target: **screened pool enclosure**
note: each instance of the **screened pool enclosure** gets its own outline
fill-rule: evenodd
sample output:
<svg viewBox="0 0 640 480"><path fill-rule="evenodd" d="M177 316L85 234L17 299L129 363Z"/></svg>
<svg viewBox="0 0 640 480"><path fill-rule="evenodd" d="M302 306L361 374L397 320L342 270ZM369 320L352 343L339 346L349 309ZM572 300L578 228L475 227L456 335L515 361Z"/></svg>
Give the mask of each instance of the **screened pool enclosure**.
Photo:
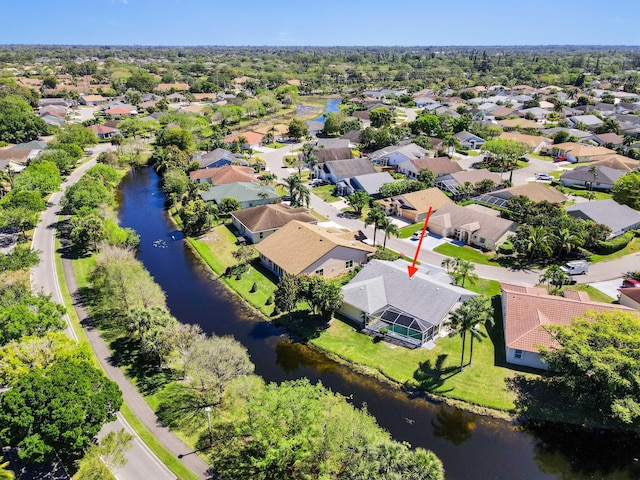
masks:
<svg viewBox="0 0 640 480"><path fill-rule="evenodd" d="M371 314L366 315L364 323L364 328L371 332L380 334L384 332L383 328L386 328L386 336L408 346L415 348L420 347L425 343L433 338L438 332L438 326L432 324L422 319L418 318L390 305L387 305Z"/></svg>

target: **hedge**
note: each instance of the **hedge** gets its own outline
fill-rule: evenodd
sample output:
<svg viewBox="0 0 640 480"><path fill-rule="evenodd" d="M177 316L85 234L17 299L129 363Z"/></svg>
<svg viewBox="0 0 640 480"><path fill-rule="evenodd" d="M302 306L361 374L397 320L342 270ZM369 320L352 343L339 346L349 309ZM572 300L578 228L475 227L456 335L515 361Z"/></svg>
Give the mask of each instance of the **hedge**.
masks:
<svg viewBox="0 0 640 480"><path fill-rule="evenodd" d="M626 233L610 241L601 241L597 242L593 252L600 255L607 255L616 252L625 248L634 237L634 232L626 232Z"/></svg>

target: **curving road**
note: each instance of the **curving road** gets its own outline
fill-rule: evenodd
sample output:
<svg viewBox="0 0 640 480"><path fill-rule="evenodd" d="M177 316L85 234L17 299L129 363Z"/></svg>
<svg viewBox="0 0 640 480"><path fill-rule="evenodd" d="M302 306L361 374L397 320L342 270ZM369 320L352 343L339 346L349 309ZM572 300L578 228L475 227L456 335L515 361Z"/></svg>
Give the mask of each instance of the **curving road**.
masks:
<svg viewBox="0 0 640 480"><path fill-rule="evenodd" d="M75 170L62 184L62 190L51 195L47 204L47 208L42 214L39 223L34 232L32 248L40 251L41 262L31 270L31 283L33 291L41 291L50 295L53 301L63 304L62 297L56 273L54 244L58 218L60 211L60 201L65 189L79 180L88 168L95 164L95 159L91 159ZM156 480L175 480L176 476L158 459L137 435L119 412L116 420L104 426L99 436L115 430L125 429L134 436L133 447L126 453L127 465L113 472L119 480L138 480L142 478L148 478ZM194 465L186 465L194 470L200 478L207 478L206 471L209 466L195 455L188 455L188 460ZM69 337L77 340L77 336L71 327L69 317L65 315L68 325L65 331ZM94 156L109 149L111 145L101 144L94 149ZM178 440L179 453L189 453L189 449L183 443ZM124 398L138 417L138 410L131 405L131 399ZM151 410L138 393L139 398L150 412ZM101 355L100 360L104 367L105 355ZM152 423L157 426L157 420L153 414ZM130 389L135 390L125 377ZM96 347L92 338L92 349ZM101 340L96 331L94 336ZM110 355L107 350L106 361ZM102 341L103 349L107 348ZM80 306L75 302L76 309ZM177 436L171 434L177 441Z"/></svg>

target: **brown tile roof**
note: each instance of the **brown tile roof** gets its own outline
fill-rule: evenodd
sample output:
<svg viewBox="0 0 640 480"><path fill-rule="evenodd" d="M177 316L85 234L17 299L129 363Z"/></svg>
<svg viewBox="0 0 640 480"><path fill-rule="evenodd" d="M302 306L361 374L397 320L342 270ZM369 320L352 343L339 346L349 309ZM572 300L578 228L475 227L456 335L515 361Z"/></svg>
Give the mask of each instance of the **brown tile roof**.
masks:
<svg viewBox="0 0 640 480"><path fill-rule="evenodd" d="M106 113L110 115L131 115L131 110L125 108L119 107L113 107L115 108L106 109L105 112Z"/></svg>
<svg viewBox="0 0 640 480"><path fill-rule="evenodd" d="M553 142L552 140L545 137L539 136L522 134L513 132L504 132L497 138L501 139L505 139L520 142L525 144L531 148L537 148L541 143L545 143L550 146Z"/></svg>
<svg viewBox="0 0 640 480"><path fill-rule="evenodd" d="M264 135L254 132L245 132L230 136L224 139L226 142L230 143L237 140L241 137L243 137L247 140L248 144L253 144L261 142L264 137Z"/></svg>
<svg viewBox="0 0 640 480"><path fill-rule="evenodd" d="M193 93L193 97L196 101L200 101L213 100L217 99L217 94L215 93Z"/></svg>
<svg viewBox="0 0 640 480"><path fill-rule="evenodd" d="M482 212L452 203L448 203L443 206L431 217L430 224L448 228L452 227L457 228L463 227L472 231L476 235L494 242L498 241L507 232L515 229L516 224L512 221L486 214Z"/></svg>
<svg viewBox="0 0 640 480"><path fill-rule="evenodd" d="M86 127L94 132L94 133L99 134L107 134L116 132L118 130L115 128L109 127L105 125L96 124L88 127Z"/></svg>
<svg viewBox="0 0 640 480"><path fill-rule="evenodd" d="M523 128L542 129L547 128L542 124L540 124L532 120L522 118L517 119L507 119L498 121L498 124L504 127L515 128Z"/></svg>
<svg viewBox="0 0 640 480"><path fill-rule="evenodd" d="M464 171L457 162L450 161L449 157L445 157L425 158L427 157L413 160L410 160L417 170L425 168L433 172L436 176L449 174L451 173Z"/></svg>
<svg viewBox="0 0 640 480"><path fill-rule="evenodd" d="M507 199L516 196L524 196L537 203L545 200L551 203L563 203L568 199L560 192L556 189L541 183L534 182L495 191L490 193L490 195Z"/></svg>
<svg viewBox="0 0 640 480"><path fill-rule="evenodd" d="M597 160L590 162L590 166L599 166L598 165L607 167L628 172L638 168L640 168L640 162L624 156L617 154L613 154L611 155L605 155L598 158Z"/></svg>
<svg viewBox="0 0 640 480"><path fill-rule="evenodd" d="M232 212L231 215L252 232L258 232L280 228L284 226L293 220L299 221L305 223L318 223L317 219L309 213L308 209L301 207L297 208L293 208L285 204L268 204L249 208Z"/></svg>
<svg viewBox="0 0 640 480"><path fill-rule="evenodd" d="M375 253L376 249L359 241L347 239L345 233L338 230L324 228L317 225L313 225L296 221L292 221L254 247L265 257L271 260L289 274L295 275L299 274L314 263L337 247L342 247L359 250L369 253Z"/></svg>
<svg viewBox="0 0 640 480"><path fill-rule="evenodd" d="M85 95L81 98L84 99L86 101L106 101L106 98L101 95Z"/></svg>
<svg viewBox="0 0 640 480"><path fill-rule="evenodd" d="M640 287L632 287L630 288L622 288L617 290L620 292L620 295L624 295L633 300L640 303Z"/></svg>
<svg viewBox="0 0 640 480"><path fill-rule="evenodd" d="M486 179L490 179L494 181L497 186L502 182L502 178L499 174L491 172L486 169L476 169L478 170L473 170L457 172L452 173L451 177L455 180L461 185L468 181L475 185L477 183L482 180Z"/></svg>
<svg viewBox="0 0 640 480"><path fill-rule="evenodd" d="M570 325L573 319L588 312L599 312L616 310L635 311L627 307L590 301L580 292L573 293L565 292L565 297L553 296L548 294L545 289L525 287L503 283L501 286L503 294L503 298L505 341L506 347L538 353L538 347L556 348L560 347L550 332L549 325Z"/></svg>
<svg viewBox="0 0 640 480"><path fill-rule="evenodd" d="M599 146L597 147L570 142L566 142L559 144L555 144L549 147L562 152L569 153L575 157L589 157L615 154L616 152L607 148Z"/></svg>
<svg viewBox="0 0 640 480"><path fill-rule="evenodd" d="M185 91L189 90L189 85L186 83L159 83L155 88L155 90L164 92L169 91L173 89L179 91Z"/></svg>
<svg viewBox="0 0 640 480"><path fill-rule="evenodd" d="M434 212L436 211L444 205L452 203L454 202L439 189L434 187L427 189L408 193L394 197L391 197L395 200L415 209L418 213L427 212L430 206L432 207Z"/></svg>
<svg viewBox="0 0 640 480"><path fill-rule="evenodd" d="M506 107L499 107L499 108L492 110L489 112L491 116L498 117L507 117L514 114L514 110L510 109Z"/></svg>
<svg viewBox="0 0 640 480"><path fill-rule="evenodd" d="M597 137L601 142L606 143L604 144L609 143L614 145L621 144L624 142L624 138L615 133L611 132L613 133L607 133L596 135L596 139Z"/></svg>
<svg viewBox="0 0 640 480"><path fill-rule="evenodd" d="M253 129L254 132L264 135L270 133L272 126L275 130L275 135L283 135L287 134L289 126L282 124L276 124L274 125L264 125Z"/></svg>
<svg viewBox="0 0 640 480"><path fill-rule="evenodd" d="M220 185L237 182L256 182L257 180L254 176L254 169L250 167L246 167L234 165L228 165L217 168L200 169L190 172L190 177L192 180L201 179L211 179L211 183L214 185Z"/></svg>
<svg viewBox="0 0 640 480"><path fill-rule="evenodd" d="M12 149L0 149L0 161L11 161L19 163L25 163L32 150Z"/></svg>

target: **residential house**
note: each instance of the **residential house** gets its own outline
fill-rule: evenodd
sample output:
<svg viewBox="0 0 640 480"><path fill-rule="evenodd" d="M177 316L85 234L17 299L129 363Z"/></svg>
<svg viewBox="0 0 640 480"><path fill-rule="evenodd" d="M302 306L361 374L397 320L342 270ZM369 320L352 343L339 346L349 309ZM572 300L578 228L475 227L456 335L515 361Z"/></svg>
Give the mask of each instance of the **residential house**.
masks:
<svg viewBox="0 0 640 480"><path fill-rule="evenodd" d="M603 134L598 134L593 136L592 139L596 144L600 146L604 146L614 149L622 146L624 142L624 138L615 133L607 133Z"/></svg>
<svg viewBox="0 0 640 480"><path fill-rule="evenodd" d="M590 166L600 165L615 169L620 170L627 172L640 168L640 162L625 156L617 154L610 155L606 155L601 157L597 160L590 162Z"/></svg>
<svg viewBox="0 0 640 480"><path fill-rule="evenodd" d="M344 149L349 148L350 150L350 143L351 143L348 139L340 138L320 138L315 141L315 145L320 149L327 149L340 148Z"/></svg>
<svg viewBox="0 0 640 480"><path fill-rule="evenodd" d="M607 241L623 234L628 231L632 231L640 227L640 213L626 205L622 205L611 199L577 203L567 207L567 213L571 216L585 220L590 220L605 225L611 229L611 234L608 236Z"/></svg>
<svg viewBox="0 0 640 480"><path fill-rule="evenodd" d="M460 140L461 148L465 150L474 149L478 149L482 147L486 142L485 140L478 136L469 132L462 131L455 134L454 136Z"/></svg>
<svg viewBox="0 0 640 480"><path fill-rule="evenodd" d="M522 143L528 146L531 152L537 153L553 144L553 140L545 137L532 135L528 135L514 132L504 132L497 138L501 139L514 141Z"/></svg>
<svg viewBox="0 0 640 480"><path fill-rule="evenodd" d="M181 103L186 102L186 98L183 94L176 92L167 96L166 98L169 102L176 103Z"/></svg>
<svg viewBox="0 0 640 480"><path fill-rule="evenodd" d="M280 277L284 272L294 276L303 274L316 275L326 278L333 278L341 276L354 268L365 264L377 249L362 242L365 237L361 232L344 232L338 229L327 228L294 220L288 223L256 246L262 264Z"/></svg>
<svg viewBox="0 0 640 480"><path fill-rule="evenodd" d="M480 202L500 207L504 207L509 199L515 196L524 196L536 203L544 201L551 203L563 203L567 201L567 197L557 190L542 183L528 183L498 190L475 197L474 200Z"/></svg>
<svg viewBox="0 0 640 480"><path fill-rule="evenodd" d="M342 287L343 303L339 312L373 334L383 334L388 339L412 348L418 348L434 340L444 332L444 325L450 313L454 311L466 300L478 295L463 288L451 285L451 278L441 270L421 267L410 279L407 273L407 263L401 260L394 262L372 260L346 285Z"/></svg>
<svg viewBox="0 0 640 480"><path fill-rule="evenodd" d="M308 129L308 134L311 136L316 136L320 134L324 131L324 121L312 121L314 120L305 122L306 125Z"/></svg>
<svg viewBox="0 0 640 480"><path fill-rule="evenodd" d="M640 287L632 287L630 288L621 288L618 290L619 294L618 296L619 304L633 309L640 312Z"/></svg>
<svg viewBox="0 0 640 480"><path fill-rule="evenodd" d="M116 128L110 127L105 125L95 124L86 128L95 133L97 137L101 140L106 140L121 132Z"/></svg>
<svg viewBox="0 0 640 480"><path fill-rule="evenodd" d="M497 123L500 126L504 128L517 129L525 129L542 130L546 127L541 123L539 123L533 120L529 120L524 118L519 118L517 119L512 119L498 120Z"/></svg>
<svg viewBox="0 0 640 480"><path fill-rule="evenodd" d="M241 209L280 202L281 199L272 186L264 186L254 182L236 182L220 185L213 185L206 191L200 193L201 198L205 201L212 201L219 206L224 198L234 198L240 203Z"/></svg>
<svg viewBox="0 0 640 480"><path fill-rule="evenodd" d="M516 226L514 222L485 213L476 209L461 206L454 204L444 204L430 219L428 227L429 232L444 237L450 237L460 242L489 250L493 250L506 240L509 235L515 231Z"/></svg>
<svg viewBox="0 0 640 480"><path fill-rule="evenodd" d="M392 215L404 218L414 223L423 222L430 207L435 214L443 205L455 203L439 189L434 187L427 189L408 193L380 200L377 203L381 205L387 215Z"/></svg>
<svg viewBox="0 0 640 480"><path fill-rule="evenodd" d="M118 106L110 108L104 110L104 113L111 116L116 117L129 117L129 116L137 114L137 110L130 110L126 108Z"/></svg>
<svg viewBox="0 0 640 480"><path fill-rule="evenodd" d="M48 113L40 117L42 118L42 119L47 125L61 127L66 124L66 119L62 117Z"/></svg>
<svg viewBox="0 0 640 480"><path fill-rule="evenodd" d="M317 170L317 178L328 180L335 184L342 180L360 175L375 173L377 172L371 163L367 158L355 158L353 159L349 159L329 161L325 162L320 170Z"/></svg>
<svg viewBox="0 0 640 480"><path fill-rule="evenodd" d="M188 91L190 86L186 83L159 83L155 88L156 91L161 92L169 92Z"/></svg>
<svg viewBox="0 0 640 480"><path fill-rule="evenodd" d="M406 160L398 165L397 172L405 175L410 179L416 179L421 169L427 169L434 173L436 179L444 175L449 175L452 173L464 171L457 161L456 163L446 156L444 157L428 157L411 160Z"/></svg>
<svg viewBox="0 0 640 480"><path fill-rule="evenodd" d="M586 141L595 138L593 133L571 128L557 127L542 130L541 133L548 137L554 137L558 132L563 131L567 133L579 141Z"/></svg>
<svg viewBox="0 0 640 480"><path fill-rule="evenodd" d="M541 122L545 120L547 116L551 113L551 111L538 107L531 107L533 108L528 108L517 111L519 112L517 113L523 117L531 117L533 120Z"/></svg>
<svg viewBox="0 0 640 480"><path fill-rule="evenodd" d="M252 167L248 167L233 165L229 165L216 168L203 168L189 172L189 176L191 180L196 180L202 183L209 183L213 185L220 185L238 182L254 182L258 180L254 177L254 170Z"/></svg>
<svg viewBox="0 0 640 480"><path fill-rule="evenodd" d="M217 168L234 164L239 164L243 166L248 166L248 162L239 154L235 154L223 148L218 148L213 151L193 156L191 160L199 163L201 168Z"/></svg>
<svg viewBox="0 0 640 480"><path fill-rule="evenodd" d="M371 173L355 176L348 180L351 187L355 190L361 190L366 192L370 197L377 197L380 189L384 184L393 183L399 181L395 179L387 172L378 172L374 173ZM340 187L340 182L338 182L338 187ZM347 180L343 180L343 182L347 182Z"/></svg>
<svg viewBox="0 0 640 480"><path fill-rule="evenodd" d="M80 102L82 105L95 106L101 105L106 103L107 99L101 95L82 95L80 98Z"/></svg>
<svg viewBox="0 0 640 480"><path fill-rule="evenodd" d="M321 164L327 161L341 160L346 159L350 159L354 158L350 147L339 147L337 148L319 148L314 150L313 154L317 159L318 164Z"/></svg>
<svg viewBox="0 0 640 480"><path fill-rule="evenodd" d="M502 182L502 177L497 173L491 172L487 169L473 169L473 170L454 172L448 175L443 175L436 180L436 186L444 191L452 194L457 197L461 194L460 187L464 185L468 182L474 186L484 180L492 180L497 188Z"/></svg>
<svg viewBox="0 0 640 480"><path fill-rule="evenodd" d="M568 170L562 173L559 178L562 185L568 187L575 186L579 186L591 189L602 190L612 190L613 186L618 179L627 172L601 165L583 166Z"/></svg>
<svg viewBox="0 0 640 480"><path fill-rule="evenodd" d="M429 151L413 143L409 143L411 144L399 146L401 145L389 146L374 152L369 156L374 163L384 166L396 166L405 161L421 158L428 156Z"/></svg>
<svg viewBox="0 0 640 480"><path fill-rule="evenodd" d="M576 115L568 118L568 121L574 126L581 124L585 125L589 131L594 131L600 126L604 123L601 119L592 114L586 115Z"/></svg>
<svg viewBox="0 0 640 480"><path fill-rule="evenodd" d="M495 119L504 119L510 116L515 114L515 111L509 108L505 107L499 107L494 109L487 113L485 113L484 117L486 120Z"/></svg>
<svg viewBox="0 0 640 480"><path fill-rule="evenodd" d="M546 370L548 366L542 359L540 348L562 348L549 328L552 325L569 326L574 318L584 316L587 312L634 311L630 308L611 304L594 302L590 300L589 295L585 292L567 290L563 291L564 297L548 294L546 289L520 286L503 283L501 287L502 291L502 307L506 355L506 362L513 364Z"/></svg>
<svg viewBox="0 0 640 480"><path fill-rule="evenodd" d="M318 220L314 216L310 214L308 209L302 207L294 208L288 205L280 203L281 204L271 204L253 207L235 211L231 213L233 224L244 237L252 243L257 244L290 222L295 220L303 223L317 224Z"/></svg>
<svg viewBox="0 0 640 480"><path fill-rule="evenodd" d="M261 146L264 135L254 132L245 132L230 136L225 138L224 141L228 143L232 143L234 141L239 141L239 137L244 137L247 142L247 146L250 148L257 148Z"/></svg>
<svg viewBox="0 0 640 480"><path fill-rule="evenodd" d="M27 161L37 157L40 153L46 149L48 142L40 140L32 140L32 141L15 145L16 146L11 147L11 150L26 150L29 152L27 156Z"/></svg>
<svg viewBox="0 0 640 480"><path fill-rule="evenodd" d="M569 162L573 163L580 162L589 162L600 159L602 156L615 154L615 151L601 146L596 147L572 142L565 142L567 143L555 144L547 148L547 151L552 153L553 156L565 156Z"/></svg>
<svg viewBox="0 0 640 480"><path fill-rule="evenodd" d="M30 158L31 151L26 149L19 149L8 148L4 149L0 149L0 169L5 172L8 167L12 171L19 171L24 167Z"/></svg>

